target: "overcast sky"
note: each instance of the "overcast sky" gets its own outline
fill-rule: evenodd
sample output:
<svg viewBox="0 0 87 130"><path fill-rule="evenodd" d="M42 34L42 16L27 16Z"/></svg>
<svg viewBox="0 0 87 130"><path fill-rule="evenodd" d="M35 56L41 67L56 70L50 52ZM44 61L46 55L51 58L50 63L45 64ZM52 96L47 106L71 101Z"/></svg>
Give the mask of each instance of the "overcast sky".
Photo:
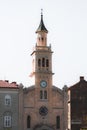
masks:
<svg viewBox="0 0 87 130"><path fill-rule="evenodd" d="M26 87L32 85L29 75L31 73L32 69L32 57L29 55L32 53L32 49L35 45L36 43L36 39L37 35L35 33L36 30L39 25L40 22L41 8L43 9L43 15L44 23L49 32L48 35L48 45L51 44L53 52L53 60L52 69L55 74L53 77L53 84L60 88L61 88L66 84L68 87L74 84L79 81L79 76L84 76L87 81L87 0L0 0L0 79L3 80L16 81L19 83L23 83Z"/></svg>

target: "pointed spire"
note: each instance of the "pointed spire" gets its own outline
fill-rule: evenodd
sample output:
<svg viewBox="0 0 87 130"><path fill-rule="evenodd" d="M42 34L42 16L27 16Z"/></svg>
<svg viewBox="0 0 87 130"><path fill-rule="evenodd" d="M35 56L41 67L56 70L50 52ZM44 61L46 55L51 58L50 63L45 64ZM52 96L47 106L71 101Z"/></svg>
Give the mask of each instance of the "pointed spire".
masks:
<svg viewBox="0 0 87 130"><path fill-rule="evenodd" d="M48 31L45 26L43 20L43 9L41 9L41 19L38 29L37 28L36 33L43 31L44 32L48 33Z"/></svg>

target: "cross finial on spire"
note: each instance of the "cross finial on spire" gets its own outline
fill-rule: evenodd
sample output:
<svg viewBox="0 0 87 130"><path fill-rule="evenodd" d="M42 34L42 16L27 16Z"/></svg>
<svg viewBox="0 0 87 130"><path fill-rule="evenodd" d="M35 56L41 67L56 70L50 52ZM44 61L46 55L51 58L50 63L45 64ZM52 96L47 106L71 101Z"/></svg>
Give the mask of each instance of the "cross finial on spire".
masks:
<svg viewBox="0 0 87 130"><path fill-rule="evenodd" d="M43 9L41 9L41 15L43 15Z"/></svg>

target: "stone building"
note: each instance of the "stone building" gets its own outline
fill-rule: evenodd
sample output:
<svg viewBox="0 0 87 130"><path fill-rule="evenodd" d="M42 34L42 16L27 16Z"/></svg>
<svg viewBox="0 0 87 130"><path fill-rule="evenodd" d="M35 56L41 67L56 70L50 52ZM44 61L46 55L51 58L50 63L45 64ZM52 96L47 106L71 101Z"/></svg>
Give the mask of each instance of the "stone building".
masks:
<svg viewBox="0 0 87 130"><path fill-rule="evenodd" d="M68 93L69 98L68 103L68 128L71 130L87 130L87 81L83 79L85 78L82 76L81 75L80 79L81 80L74 85L70 87L69 86Z"/></svg>
<svg viewBox="0 0 87 130"><path fill-rule="evenodd" d="M43 20L43 14L41 14L41 20L39 26L36 31L37 37L37 39L35 47L31 55L32 57L32 67L33 67L32 71L31 76L34 80L34 85L30 86L27 88L21 89L20 94L20 116L19 114L20 120L20 130L66 130L67 128L67 87L65 86L62 91L60 88L59 88L53 85L53 80L52 82L53 77L52 66L52 56L53 52L50 45L48 47L47 41L47 37L48 31L45 26Z"/></svg>
<svg viewBox="0 0 87 130"><path fill-rule="evenodd" d="M58 86L53 85L53 80L52 63L52 56L53 52L50 45L47 44L47 37L48 31L45 26L43 20L43 15L41 12L41 20L39 26L36 31L37 37L36 45L35 46L33 50L31 55L32 57L32 71L31 76L34 80L33 85L26 88L25 89L22 85L18 86L14 81L14 83L10 83L7 81L0 81L0 130L66 130L67 128L67 88L65 85L63 89L58 88Z"/></svg>
<svg viewBox="0 0 87 130"><path fill-rule="evenodd" d="M18 92L19 94L18 90L19 90L17 83L16 85L16 82L9 83L9 81L5 80L7 81L4 81L0 80L0 130L19 130L18 125L19 127L19 122L18 124L19 120L18 118L19 116L19 107L18 109L19 105L19 98L18 94L19 96Z"/></svg>

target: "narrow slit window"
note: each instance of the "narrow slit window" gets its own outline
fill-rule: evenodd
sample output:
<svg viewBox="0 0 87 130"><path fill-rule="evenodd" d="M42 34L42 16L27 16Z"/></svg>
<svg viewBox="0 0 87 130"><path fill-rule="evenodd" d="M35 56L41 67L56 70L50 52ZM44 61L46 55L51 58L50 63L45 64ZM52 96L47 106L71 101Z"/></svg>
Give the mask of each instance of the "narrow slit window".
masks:
<svg viewBox="0 0 87 130"><path fill-rule="evenodd" d="M41 59L38 59L38 67L41 67Z"/></svg>
<svg viewBox="0 0 87 130"><path fill-rule="evenodd" d="M44 94L44 99L47 99L47 91L45 89Z"/></svg>
<svg viewBox="0 0 87 130"><path fill-rule="evenodd" d="M56 119L56 128L59 129L60 127L60 116L57 116Z"/></svg>
<svg viewBox="0 0 87 130"><path fill-rule="evenodd" d="M30 128L31 120L31 118L28 114L27 121L27 128Z"/></svg>
<svg viewBox="0 0 87 130"><path fill-rule="evenodd" d="M40 99L43 99L43 91L41 89L40 94Z"/></svg>
<svg viewBox="0 0 87 130"><path fill-rule="evenodd" d="M43 36L42 38L42 42L44 40Z"/></svg>
<svg viewBox="0 0 87 130"><path fill-rule="evenodd" d="M42 58L42 67L45 67L45 58Z"/></svg>
<svg viewBox="0 0 87 130"><path fill-rule="evenodd" d="M49 67L49 61L50 60L46 59L46 67Z"/></svg>

